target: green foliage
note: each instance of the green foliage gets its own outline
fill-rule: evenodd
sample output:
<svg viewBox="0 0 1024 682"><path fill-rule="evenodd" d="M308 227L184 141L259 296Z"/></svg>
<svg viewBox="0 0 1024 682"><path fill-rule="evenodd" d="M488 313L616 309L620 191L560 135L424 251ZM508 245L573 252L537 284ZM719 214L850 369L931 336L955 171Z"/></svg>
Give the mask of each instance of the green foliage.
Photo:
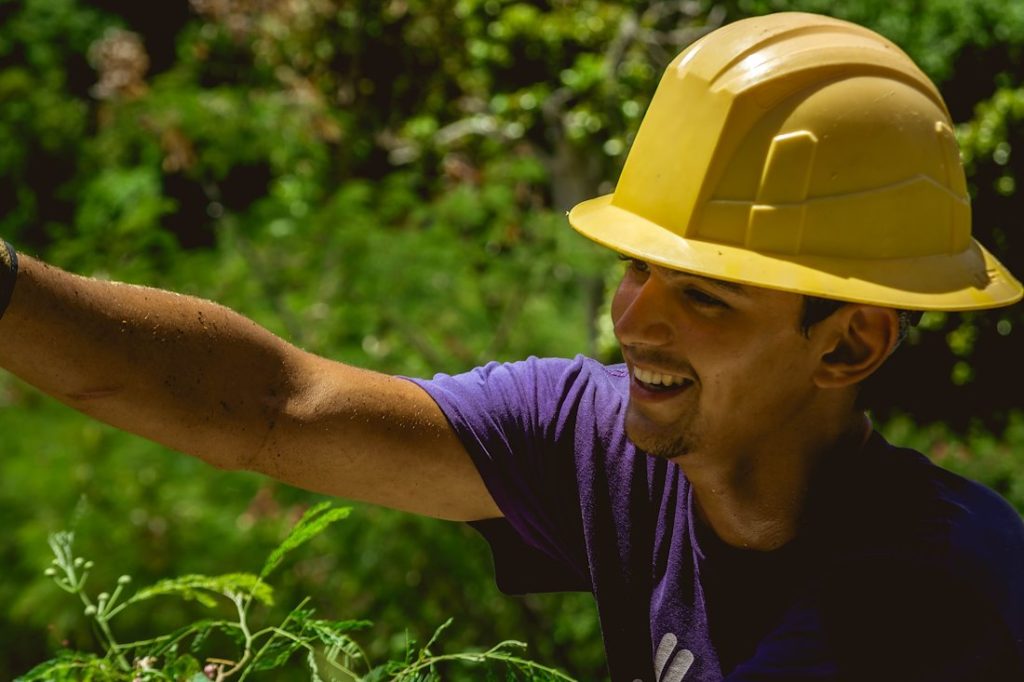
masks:
<svg viewBox="0 0 1024 682"><path fill-rule="evenodd" d="M1020 58L1024 35L1024 2L997 0L754 0L523 2L492 0L372 2L223 2L153 3L115 15L78 0L0 0L0 236L76 272L190 292L225 303L310 351L383 371L419 376L464 370L486 360L583 353L614 361L617 352L606 312L614 259L567 229L563 213L577 201L610 190L664 65L687 43L726 21L777 9L823 11L876 28L907 50L941 87L957 122L974 203L975 233L1016 273L1024 272L1024 247L1014 243L1024 169ZM138 641L170 634L176 643L205 633L212 643L238 636L198 600L269 587L259 582L191 584L211 566L263 565L287 526L317 501L307 494L245 474L228 474L87 420L5 378L0 378L1 510L11 532L0 550L5 580L0 581L0 678L9 679L49 657L52 665L82 675L98 659L54 652L86 648L92 628L37 575L45 539L77 508L79 544L104 549L91 579L114 585L116 566L143 584L171 586L162 576L188 576L179 592L117 612L117 628ZM338 524L331 543L315 535L292 570L277 573L271 617L351 659L346 633L311 614L336 609L376 623L367 634L366 657L410 663L420 651L407 646L403 628L423 632L457 612L445 640L464 649L474 641L527 639L531 651L584 679L604 679L602 639L589 595L538 595L512 600L496 595L486 548L467 528L363 507L364 524ZM946 424L923 447L941 461L997 488L1023 510L1015 417L1020 401L1004 387L1024 383L1015 334L1024 328L1019 308L988 313L928 315L902 351L875 417L884 422L898 404L917 422ZM200 673L190 653L161 663L179 679ZM911 442L937 432L896 423L900 437ZM288 652L296 640L277 638L266 654L269 663ZM274 679L307 679L309 673L292 664ZM315 595L292 616L303 595Z"/></svg>
<svg viewBox="0 0 1024 682"><path fill-rule="evenodd" d="M838 3L827 0L736 0L725 4L742 17L777 11L807 11L831 15L870 27L886 36L905 50L933 80L943 83L957 76L972 78L977 74L957 74L957 67L969 52L993 51L1007 57L1019 57L1024 43L1024 3L1014 0L854 0ZM1002 66L1009 70L1009 63Z"/></svg>
<svg viewBox="0 0 1024 682"><path fill-rule="evenodd" d="M331 523L349 516L350 508L334 508L328 501L311 508L267 559L260 577L245 572L215 576L195 575L165 579L119 602L122 590L132 582L130 576L121 575L112 594L103 592L93 598L85 588L93 563L73 554L73 534L65 531L52 534L49 542L54 555L53 566L44 571L59 588L81 599L85 615L95 622L104 654L100 656L88 652L64 651L18 678L19 682L67 682L93 679L115 681L170 680L184 682L222 682L236 676L238 680L285 666L302 650L312 680L337 679L360 681L440 681L442 671L459 664L505 673L505 679L544 682L572 682L572 678L556 670L525 659L513 653L526 645L508 640L482 652L435 653L439 638L451 623L450 619L436 630L425 646L418 649L410 642L403 658L374 666L349 633L370 625L364 621L334 621L314 618L314 609L306 607L307 598L289 612L280 624L256 629L248 609L253 599L267 605L272 603L271 588L262 581L281 561L285 555L324 531ZM211 609L219 598L234 605L235 619L197 620L169 634L121 644L112 633L111 620L127 607L134 607L157 596L172 596L198 600ZM228 659L208 638L214 630L228 633L231 649L239 652ZM206 665L199 662L207 651L215 651L218 655L205 654ZM187 643L189 653L181 653Z"/></svg>
<svg viewBox="0 0 1024 682"><path fill-rule="evenodd" d="M275 569L279 566L285 555L308 541L332 523L347 517L352 509L348 508L333 508L330 502L325 501L307 510L289 535L269 556L260 572L257 582L263 580Z"/></svg>
<svg viewBox="0 0 1024 682"><path fill-rule="evenodd" d="M729 20L774 11L809 11L833 15L877 30L903 48L939 86L955 119L972 200L974 238L992 250L1012 274L1024 272L1024 254L1015 220L1024 210L1024 195L1018 189L1024 169L1024 157L1011 151L1024 145L1024 119L1021 114L1022 73L1018 65L1024 56L1024 2L996 0L852 0L840 3L823 0L734 0L721 3ZM1006 428L1010 415L1022 405L1007 387L1024 381L1024 369L1016 359L1014 331L1024 324L1023 310L1019 307L966 314L933 316L929 325L913 331L887 375L873 407L877 418L884 420L904 410L921 422L945 422L961 435L969 431L975 421L997 433Z"/></svg>
<svg viewBox="0 0 1024 682"><path fill-rule="evenodd" d="M210 594L222 594L245 595L267 605L273 605L273 591L257 576L246 573L234 573L214 577L199 575L190 575L160 581L149 587L135 593L125 605L164 595L176 594L186 599L194 599L207 607L212 607L215 603Z"/></svg>
<svg viewBox="0 0 1024 682"><path fill-rule="evenodd" d="M896 417L886 424L883 432L886 437L894 442L919 450L944 467L973 480L983 482L1002 496L1024 515L1024 415L1015 412L1002 433L993 433L978 425L965 436L959 436L943 423L919 425L906 415Z"/></svg>

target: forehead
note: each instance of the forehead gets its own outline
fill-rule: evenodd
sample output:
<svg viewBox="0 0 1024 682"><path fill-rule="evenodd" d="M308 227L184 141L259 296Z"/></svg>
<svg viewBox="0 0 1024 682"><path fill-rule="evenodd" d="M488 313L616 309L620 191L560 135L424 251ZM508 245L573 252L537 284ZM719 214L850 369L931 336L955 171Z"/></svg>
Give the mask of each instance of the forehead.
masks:
<svg viewBox="0 0 1024 682"><path fill-rule="evenodd" d="M716 293L728 296L732 302L756 304L758 306L772 306L777 310L781 308L803 310L804 296L800 294L719 279L695 273L672 269L649 263L650 268L656 269L666 282L675 285L697 284Z"/></svg>
<svg viewBox="0 0 1024 682"><path fill-rule="evenodd" d="M705 276L699 274L665 268L661 266L654 266L663 272L663 276L670 281L680 281L695 280L707 286L723 289L730 292L747 297L757 296L761 292L767 292L768 290L764 288L741 284Z"/></svg>

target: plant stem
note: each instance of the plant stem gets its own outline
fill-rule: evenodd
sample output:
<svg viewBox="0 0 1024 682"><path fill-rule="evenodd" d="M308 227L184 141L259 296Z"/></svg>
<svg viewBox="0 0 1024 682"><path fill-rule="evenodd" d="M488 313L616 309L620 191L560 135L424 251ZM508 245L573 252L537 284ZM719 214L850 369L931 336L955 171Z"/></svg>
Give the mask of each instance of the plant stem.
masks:
<svg viewBox="0 0 1024 682"><path fill-rule="evenodd" d="M259 631L252 637L254 639L268 633L271 635L266 641L256 654L255 657L257 659L264 653L273 641L276 636L286 636L296 641L300 641L290 633L283 629L292 617L295 612L302 608L311 599L307 596L286 616L280 627L269 627ZM243 609L247 609L251 598L251 592L244 605ZM244 680L246 676L244 674L240 680Z"/></svg>
<svg viewBox="0 0 1024 682"><path fill-rule="evenodd" d="M237 594L232 594L230 597L231 601L235 604L239 619L238 624L245 640L243 654L239 660L232 668L218 673L216 682L221 682L231 677L241 670L248 662L252 655L253 636L248 627L246 610L248 602L244 602L242 596Z"/></svg>
<svg viewBox="0 0 1024 682"><path fill-rule="evenodd" d="M400 671L392 678L392 682L398 682L419 671L442 662L455 661L462 661L474 663L482 663L489 659L499 661L522 668L547 673L556 679L566 682L576 682L576 680L558 670L496 651L497 646L490 650L477 654L462 653L433 656L422 659Z"/></svg>
<svg viewBox="0 0 1024 682"><path fill-rule="evenodd" d="M97 614L95 619L108 642L108 648L109 652L114 654L122 667L126 670L131 670L131 666L123 654L121 646L117 642L105 618Z"/></svg>

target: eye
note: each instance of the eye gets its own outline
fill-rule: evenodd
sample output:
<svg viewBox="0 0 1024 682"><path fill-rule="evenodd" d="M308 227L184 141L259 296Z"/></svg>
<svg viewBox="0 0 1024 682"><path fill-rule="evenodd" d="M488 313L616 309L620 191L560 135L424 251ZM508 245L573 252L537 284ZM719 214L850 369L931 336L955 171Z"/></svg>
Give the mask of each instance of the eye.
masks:
<svg viewBox="0 0 1024 682"><path fill-rule="evenodd" d="M640 273L647 273L651 270L649 264L645 261L628 256L623 254L619 254L619 260L625 262L627 269Z"/></svg>
<svg viewBox="0 0 1024 682"><path fill-rule="evenodd" d="M711 308L721 308L725 309L729 308L728 304L721 300L704 292L702 290L690 287L684 290L685 295L694 303L700 306Z"/></svg>

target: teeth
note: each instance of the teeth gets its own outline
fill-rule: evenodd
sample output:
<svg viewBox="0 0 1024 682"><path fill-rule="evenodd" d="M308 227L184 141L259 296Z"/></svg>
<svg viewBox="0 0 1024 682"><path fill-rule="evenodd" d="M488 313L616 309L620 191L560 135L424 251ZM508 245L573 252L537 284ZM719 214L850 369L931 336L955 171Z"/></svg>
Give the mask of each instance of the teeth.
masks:
<svg viewBox="0 0 1024 682"><path fill-rule="evenodd" d="M688 381L686 378L672 375L649 371L635 366L633 372L635 378L639 381L643 383L655 385L660 385L668 387L682 385Z"/></svg>

